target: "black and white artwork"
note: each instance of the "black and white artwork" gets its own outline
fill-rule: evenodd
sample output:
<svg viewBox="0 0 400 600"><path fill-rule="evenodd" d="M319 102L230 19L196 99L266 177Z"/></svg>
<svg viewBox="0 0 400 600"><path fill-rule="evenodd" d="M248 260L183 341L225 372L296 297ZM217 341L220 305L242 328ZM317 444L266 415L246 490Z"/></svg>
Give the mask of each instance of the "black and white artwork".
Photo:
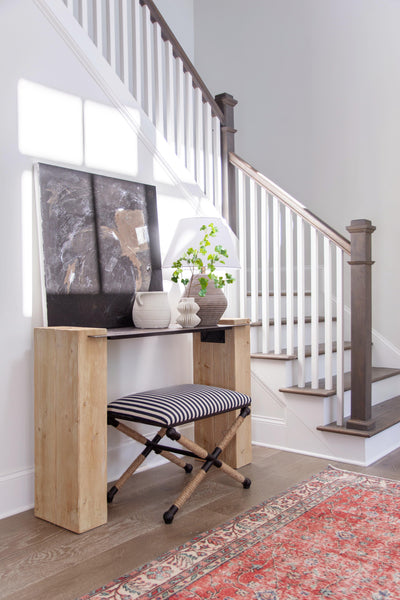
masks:
<svg viewBox="0 0 400 600"><path fill-rule="evenodd" d="M109 177L39 163L34 167L40 210L48 326L65 325L103 327L117 327L132 326L132 307L136 291L162 290L162 278L155 187Z"/></svg>

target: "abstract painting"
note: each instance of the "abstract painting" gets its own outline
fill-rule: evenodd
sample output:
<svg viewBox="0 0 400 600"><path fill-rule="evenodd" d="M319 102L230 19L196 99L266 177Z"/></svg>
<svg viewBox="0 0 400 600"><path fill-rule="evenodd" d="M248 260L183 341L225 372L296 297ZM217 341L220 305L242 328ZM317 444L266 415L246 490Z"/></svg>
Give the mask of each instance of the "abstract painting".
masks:
<svg viewBox="0 0 400 600"><path fill-rule="evenodd" d="M40 212L44 278L47 310L47 326L62 325L104 327L110 328L132 326L132 308L136 291L162 290L162 279L155 186L39 163L35 167L35 176Z"/></svg>

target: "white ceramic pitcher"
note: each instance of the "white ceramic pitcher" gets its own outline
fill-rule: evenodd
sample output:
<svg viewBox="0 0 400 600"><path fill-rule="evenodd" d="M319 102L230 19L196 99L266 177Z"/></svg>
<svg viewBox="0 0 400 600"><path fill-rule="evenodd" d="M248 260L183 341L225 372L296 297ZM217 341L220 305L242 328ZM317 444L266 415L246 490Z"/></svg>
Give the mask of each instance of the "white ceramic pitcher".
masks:
<svg viewBox="0 0 400 600"><path fill-rule="evenodd" d="M140 328L165 328L169 325L171 317L170 307L167 292L159 291L151 291L147 292L137 292L132 312L132 316L135 327Z"/></svg>

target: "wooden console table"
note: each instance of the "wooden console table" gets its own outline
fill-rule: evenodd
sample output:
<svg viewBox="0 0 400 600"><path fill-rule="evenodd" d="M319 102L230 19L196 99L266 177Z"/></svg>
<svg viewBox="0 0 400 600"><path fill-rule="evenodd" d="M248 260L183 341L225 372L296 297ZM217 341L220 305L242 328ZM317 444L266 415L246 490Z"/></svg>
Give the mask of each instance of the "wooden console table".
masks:
<svg viewBox="0 0 400 600"><path fill-rule="evenodd" d="M249 326L247 319L225 319L217 327L185 329L177 327L154 330L127 328L110 330L99 328L67 327L36 328L34 334L35 372L35 515L78 534L108 522L106 498L107 478L107 340L189 333L193 333L193 382L219 386L250 394L250 369ZM224 453L224 460L236 469L251 462L251 420L247 419ZM234 418L234 414L227 413L195 423L195 437L200 445L214 447Z"/></svg>

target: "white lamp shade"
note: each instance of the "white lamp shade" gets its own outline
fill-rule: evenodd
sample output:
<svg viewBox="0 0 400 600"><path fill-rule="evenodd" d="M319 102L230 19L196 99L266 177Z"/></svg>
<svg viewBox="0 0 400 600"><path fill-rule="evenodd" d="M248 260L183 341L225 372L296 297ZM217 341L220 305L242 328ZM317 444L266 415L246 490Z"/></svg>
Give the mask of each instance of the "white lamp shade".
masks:
<svg viewBox="0 0 400 600"><path fill-rule="evenodd" d="M224 257L224 264L216 268L223 268L236 269L240 268L240 263L237 255L234 234L224 219L212 217L189 217L179 221L168 251L163 262L163 267L168 268L172 267L174 262L182 256L189 247L198 248L200 242L204 237L205 231L199 231L203 224L207 226L212 222L218 231L215 236L210 238L211 245L210 252L214 251L215 246L220 245L227 251L228 257Z"/></svg>

